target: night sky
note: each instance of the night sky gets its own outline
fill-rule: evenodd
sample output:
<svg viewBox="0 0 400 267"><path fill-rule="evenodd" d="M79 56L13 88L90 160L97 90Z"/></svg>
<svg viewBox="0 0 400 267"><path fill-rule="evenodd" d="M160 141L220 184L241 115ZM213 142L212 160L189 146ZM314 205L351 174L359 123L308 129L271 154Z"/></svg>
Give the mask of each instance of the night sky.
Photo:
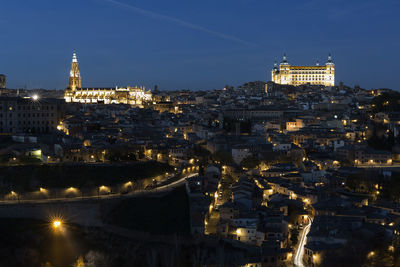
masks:
<svg viewBox="0 0 400 267"><path fill-rule="evenodd" d="M73 49L77 51L82 77L82 87L141 85L152 88L156 84L162 89L220 89L227 84L236 86L248 81L261 80L270 80L270 71L275 60L281 61L282 54L286 52L289 62L298 65L306 64L325 63L330 51L336 66L336 83L341 81L350 86L357 84L365 88L385 88L400 89L398 78L398 63L400 59L400 0L311 0L307 1L297 0L274 1L264 0L61 0L5 0L0 2L0 72L7 75L9 88L32 88L63 89L67 86L68 75Z"/></svg>

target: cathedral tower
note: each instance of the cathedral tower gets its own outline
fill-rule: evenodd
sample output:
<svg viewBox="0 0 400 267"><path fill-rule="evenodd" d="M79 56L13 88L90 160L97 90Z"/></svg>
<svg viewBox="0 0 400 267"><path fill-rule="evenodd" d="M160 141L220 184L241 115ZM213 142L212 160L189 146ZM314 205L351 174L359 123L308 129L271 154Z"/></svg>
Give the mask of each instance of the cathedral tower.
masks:
<svg viewBox="0 0 400 267"><path fill-rule="evenodd" d="M69 78L69 83L68 88L74 91L78 88L81 88L81 78L80 74L78 61L77 58L76 53L74 50L72 60L70 73Z"/></svg>
<svg viewBox="0 0 400 267"><path fill-rule="evenodd" d="M144 104L152 101L152 95L150 90L146 91L144 87L130 87L122 88L114 87L108 88L104 87L100 88L82 88L79 66L76 54L74 50L73 54L68 86L64 92L64 96L65 102L70 103L77 102L75 103L96 104L129 104L135 106L143 106Z"/></svg>

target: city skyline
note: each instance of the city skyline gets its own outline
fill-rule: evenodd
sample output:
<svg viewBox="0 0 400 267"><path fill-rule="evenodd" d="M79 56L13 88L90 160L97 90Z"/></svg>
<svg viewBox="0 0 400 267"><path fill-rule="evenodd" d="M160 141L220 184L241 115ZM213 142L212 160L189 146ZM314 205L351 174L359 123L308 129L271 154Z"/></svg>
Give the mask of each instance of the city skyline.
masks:
<svg viewBox="0 0 400 267"><path fill-rule="evenodd" d="M33 1L9 0L1 5L0 28L0 232L0 266L61 267L116 267L131 266L186 267L190 266L273 267L400 266L400 89L394 71L400 58L398 29L400 0L305 0L301 1L223 0L183 1L107 0Z"/></svg>
<svg viewBox="0 0 400 267"><path fill-rule="evenodd" d="M7 11L0 21L3 27L0 72L6 74L9 88L32 88L65 89L68 82L66 78L71 52L76 48L82 67L82 74L88 86L140 85L150 89L157 84L161 90L186 89L196 90L221 89L227 84L235 86L251 81L259 80L268 81L274 61L279 61L285 52L290 62L299 65L315 64L317 60L324 62L327 54L331 53L337 66L336 83L341 81L350 86L357 84L365 88L386 88L399 89L395 78L388 69L393 69L400 56L396 48L400 40L398 36L389 33L395 31L397 20L394 13L399 4L395 1L388 1L379 5L373 1L338 1L334 3L310 1L299 3L285 4L257 1L237 1L233 3L222 1L218 3L204 2L200 5L175 1L171 3L136 1L71 1L67 3L53 3L49 1L39 1L36 5L16 2L3 3L3 8ZM20 15L17 21L12 20L15 13ZM324 21L324 27L318 21Z"/></svg>

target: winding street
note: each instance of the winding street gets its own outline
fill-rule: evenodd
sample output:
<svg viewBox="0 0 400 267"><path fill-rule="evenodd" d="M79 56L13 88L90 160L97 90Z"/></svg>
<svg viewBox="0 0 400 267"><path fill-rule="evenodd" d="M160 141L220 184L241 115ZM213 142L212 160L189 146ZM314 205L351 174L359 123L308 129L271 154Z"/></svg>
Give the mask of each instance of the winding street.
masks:
<svg viewBox="0 0 400 267"><path fill-rule="evenodd" d="M165 185L161 186L148 190L135 190L124 195L116 193L116 194L95 195L82 197L79 196L71 198L49 198L45 199L19 200L0 200L0 205L6 205L31 204L61 203L74 202L81 202L93 200L97 200L102 199L100 200L113 199L121 199L125 198L147 196L153 194L158 194L167 192L172 190L176 188L185 183L186 179L195 176L199 173L192 173L194 174L189 174L185 176L180 179Z"/></svg>
<svg viewBox="0 0 400 267"><path fill-rule="evenodd" d="M304 247L307 241L307 234L309 233L311 226L312 222L312 218L310 216L306 216L308 217L308 224L306 225L301 233L301 237L299 241L297 249L295 254L294 261L294 266L297 267L304 267L303 260L304 251Z"/></svg>

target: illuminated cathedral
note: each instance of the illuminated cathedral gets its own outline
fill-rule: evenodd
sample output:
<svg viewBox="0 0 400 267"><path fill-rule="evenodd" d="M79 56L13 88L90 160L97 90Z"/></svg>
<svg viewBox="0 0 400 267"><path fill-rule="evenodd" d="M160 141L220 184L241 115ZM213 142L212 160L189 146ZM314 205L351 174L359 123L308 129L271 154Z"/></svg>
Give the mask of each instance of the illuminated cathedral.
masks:
<svg viewBox="0 0 400 267"><path fill-rule="evenodd" d="M122 88L124 87L106 88L82 88L81 83L81 77L76 53L74 51L72 59L68 88L65 91L64 97L66 102L68 102L110 104L119 104L142 105L152 100L152 94L150 90L146 90L142 87L130 87Z"/></svg>

